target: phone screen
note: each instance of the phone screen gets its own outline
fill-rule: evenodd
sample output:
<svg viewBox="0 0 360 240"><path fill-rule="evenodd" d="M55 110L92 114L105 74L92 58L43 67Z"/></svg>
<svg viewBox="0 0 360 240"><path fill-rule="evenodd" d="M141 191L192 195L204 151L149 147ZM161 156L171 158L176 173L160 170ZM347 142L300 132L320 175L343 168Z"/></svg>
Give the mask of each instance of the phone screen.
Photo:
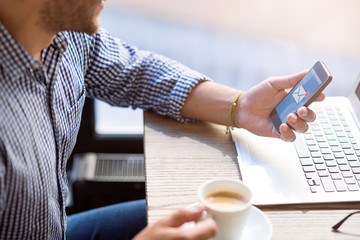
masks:
<svg viewBox="0 0 360 240"><path fill-rule="evenodd" d="M299 84L293 88L289 94L285 97L279 105L275 108L282 123L287 123L287 115L290 113L296 113L297 109L302 106L306 102L322 83L319 77L316 73L314 69L311 69L307 75L301 80Z"/></svg>

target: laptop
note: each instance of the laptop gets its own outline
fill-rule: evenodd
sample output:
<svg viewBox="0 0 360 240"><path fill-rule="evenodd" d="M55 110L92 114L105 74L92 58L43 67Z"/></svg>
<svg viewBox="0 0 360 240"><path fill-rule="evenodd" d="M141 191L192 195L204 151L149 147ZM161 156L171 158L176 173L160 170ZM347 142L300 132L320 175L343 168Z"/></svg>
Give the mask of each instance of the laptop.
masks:
<svg viewBox="0 0 360 240"><path fill-rule="evenodd" d="M278 139L257 136L243 129L233 129L231 133L238 155L238 161L243 182L249 186L253 193L253 204L263 206L270 205L315 203L356 202L360 201L360 79L360 74L348 97L328 97L322 102L314 102L309 107L316 112L317 118L315 122L309 124L309 131L304 134L297 134L296 140L291 144Z"/></svg>

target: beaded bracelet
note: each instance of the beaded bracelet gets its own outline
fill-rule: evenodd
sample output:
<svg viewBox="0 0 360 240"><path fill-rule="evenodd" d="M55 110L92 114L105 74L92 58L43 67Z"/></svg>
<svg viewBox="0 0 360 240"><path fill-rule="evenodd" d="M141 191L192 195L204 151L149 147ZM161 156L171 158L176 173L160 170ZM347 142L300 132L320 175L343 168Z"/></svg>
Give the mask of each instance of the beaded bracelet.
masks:
<svg viewBox="0 0 360 240"><path fill-rule="evenodd" d="M237 103L237 102L239 98L243 93L244 92L240 92L237 96L232 104L232 105L229 112L228 116L226 120L226 131L225 129L226 134L228 134L231 128L231 131L235 126L235 110ZM231 126L229 126L229 118L231 121Z"/></svg>

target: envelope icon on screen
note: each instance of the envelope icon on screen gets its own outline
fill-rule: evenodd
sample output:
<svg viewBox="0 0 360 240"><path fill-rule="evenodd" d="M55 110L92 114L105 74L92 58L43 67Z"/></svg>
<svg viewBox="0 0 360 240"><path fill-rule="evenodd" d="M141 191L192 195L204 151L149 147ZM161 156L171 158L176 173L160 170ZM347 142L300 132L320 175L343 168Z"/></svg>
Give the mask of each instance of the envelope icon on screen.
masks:
<svg viewBox="0 0 360 240"><path fill-rule="evenodd" d="M308 96L309 94L309 92L306 92L302 86L299 86L293 93L293 95L292 93L294 99L297 104L304 98Z"/></svg>

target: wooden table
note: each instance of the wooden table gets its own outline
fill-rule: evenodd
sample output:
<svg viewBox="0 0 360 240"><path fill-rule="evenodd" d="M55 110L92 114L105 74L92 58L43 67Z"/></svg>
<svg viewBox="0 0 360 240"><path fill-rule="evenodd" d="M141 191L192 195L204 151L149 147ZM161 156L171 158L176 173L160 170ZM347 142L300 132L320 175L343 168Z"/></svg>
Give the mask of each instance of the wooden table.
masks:
<svg viewBox="0 0 360 240"><path fill-rule="evenodd" d="M197 189L203 182L216 177L228 177L241 180L240 170L236 160L237 154L230 135L226 135L223 126L204 122L199 122L183 124L166 117L159 116L149 112L144 112L145 123L144 136L146 179L146 193L148 208L148 221L150 225L159 219L178 209L186 206L197 201ZM360 203L353 204L309 205L277 206L261 208L269 218L273 227L273 239L337 239L341 240L352 239L360 239L360 215L354 215L341 227L339 232L333 232L330 227L352 211L360 209Z"/></svg>

